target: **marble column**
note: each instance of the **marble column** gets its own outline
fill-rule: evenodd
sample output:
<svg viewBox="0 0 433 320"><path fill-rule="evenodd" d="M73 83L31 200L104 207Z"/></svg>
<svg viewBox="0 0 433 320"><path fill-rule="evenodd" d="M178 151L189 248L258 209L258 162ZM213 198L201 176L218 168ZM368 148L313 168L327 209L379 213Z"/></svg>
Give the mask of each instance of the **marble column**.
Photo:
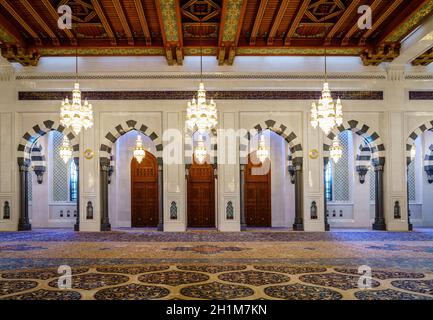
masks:
<svg viewBox="0 0 433 320"><path fill-rule="evenodd" d="M76 205L77 207L76 212L77 216L76 223L74 226L74 231L78 232L79 230L80 232L80 177L79 162L79 158L74 158L73 160L76 166L77 170L77 196Z"/></svg>
<svg viewBox="0 0 433 320"><path fill-rule="evenodd" d="M386 230L385 218L384 217L384 194L383 177L383 173L384 169L383 165L377 165L373 168L375 168L375 220L373 224L373 230Z"/></svg>
<svg viewBox="0 0 433 320"><path fill-rule="evenodd" d="M293 230L298 231L303 231L304 229L303 218L303 178L302 163L294 163L295 169L295 220L293 226Z"/></svg>
<svg viewBox="0 0 433 320"><path fill-rule="evenodd" d="M161 164L159 165L158 166L158 191L159 211L159 222L157 228L158 231L162 231L164 230L164 226L163 201L163 165Z"/></svg>
<svg viewBox="0 0 433 320"><path fill-rule="evenodd" d="M109 161L107 165L107 163L101 163L100 178L101 203L101 231L111 231L111 225L109 221L108 202L108 176L110 168L109 163Z"/></svg>
<svg viewBox="0 0 433 320"><path fill-rule="evenodd" d="M20 180L20 213L18 225L18 231L27 231L31 230L31 225L29 221L29 214L28 209L29 205L28 192L27 193L28 187L28 177L29 167L23 164L19 164Z"/></svg>
<svg viewBox="0 0 433 320"><path fill-rule="evenodd" d="M325 159L324 160L324 172L323 170L324 178L323 177L324 185L324 219L325 231L330 231L330 226L328 221L327 210L327 205L326 186L326 169L328 165L329 161L329 158Z"/></svg>
<svg viewBox="0 0 433 320"><path fill-rule="evenodd" d="M245 177L245 173L246 165L241 163L240 168L240 201L241 215L240 217L241 231L245 231L247 229L245 213L244 197Z"/></svg>

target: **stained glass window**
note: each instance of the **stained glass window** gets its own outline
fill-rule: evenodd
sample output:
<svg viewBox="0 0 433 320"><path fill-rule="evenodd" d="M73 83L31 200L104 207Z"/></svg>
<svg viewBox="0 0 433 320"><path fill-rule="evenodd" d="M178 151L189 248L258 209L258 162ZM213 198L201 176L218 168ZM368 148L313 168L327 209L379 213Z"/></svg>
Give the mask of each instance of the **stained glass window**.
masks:
<svg viewBox="0 0 433 320"><path fill-rule="evenodd" d="M325 173L325 193L326 201L332 201L332 165L331 161L329 161L326 168Z"/></svg>
<svg viewBox="0 0 433 320"><path fill-rule="evenodd" d="M77 201L78 193L78 178L77 169L76 165L74 161L70 161L69 170L69 191L70 199L68 199L72 202L76 202Z"/></svg>

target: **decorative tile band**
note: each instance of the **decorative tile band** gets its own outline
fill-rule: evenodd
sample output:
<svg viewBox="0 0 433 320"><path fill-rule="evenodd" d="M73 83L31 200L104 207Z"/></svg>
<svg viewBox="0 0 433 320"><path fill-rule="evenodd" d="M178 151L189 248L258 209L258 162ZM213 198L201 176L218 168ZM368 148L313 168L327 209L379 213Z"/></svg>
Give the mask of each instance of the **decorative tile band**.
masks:
<svg viewBox="0 0 433 320"><path fill-rule="evenodd" d="M171 72L167 73L157 72L129 73L116 74L104 73L100 74L94 73L80 74L78 77L79 80L155 80L201 79L200 73L183 72L179 73ZM246 73L218 72L216 73L203 73L203 79L230 79L235 80L242 79L265 80L324 80L324 75L317 73L306 74L286 73ZM75 80L77 74L69 73L18 73L15 80ZM386 75L379 73L365 73L361 74L353 73L333 73L328 75L328 79L333 80L343 80L347 79L354 80L386 80ZM418 75L414 80L424 80L429 75Z"/></svg>
<svg viewBox="0 0 433 320"><path fill-rule="evenodd" d="M318 91L208 91L209 96L219 100L316 100L320 98L321 93ZM88 100L185 100L189 99L197 93L193 91L98 91L88 91L82 93ZM26 101L55 100L60 100L71 94L70 92L50 91L23 91L19 93L19 100ZM334 97L339 97L344 100L383 100L384 96L383 91L333 91Z"/></svg>
<svg viewBox="0 0 433 320"><path fill-rule="evenodd" d="M410 91L409 94L409 100L433 100L433 91Z"/></svg>

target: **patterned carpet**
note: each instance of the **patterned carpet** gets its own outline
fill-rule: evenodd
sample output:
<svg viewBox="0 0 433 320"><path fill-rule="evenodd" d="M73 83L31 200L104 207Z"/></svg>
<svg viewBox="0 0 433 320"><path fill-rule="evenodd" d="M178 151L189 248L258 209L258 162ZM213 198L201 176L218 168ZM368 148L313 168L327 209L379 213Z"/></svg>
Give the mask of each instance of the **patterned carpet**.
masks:
<svg viewBox="0 0 433 320"><path fill-rule="evenodd" d="M237 233L224 233L197 231L182 233L160 233L149 231L118 231L107 233L78 233L60 230L43 230L21 233L0 233L0 299L68 299L104 300L119 299L276 299L305 300L312 299L337 300L344 299L433 300L433 232L429 230L401 233L375 232L371 231L353 232L308 233L261 231ZM58 289L58 268L62 265L72 266L72 288L65 290ZM372 269L371 289L360 289L358 267L366 265Z"/></svg>

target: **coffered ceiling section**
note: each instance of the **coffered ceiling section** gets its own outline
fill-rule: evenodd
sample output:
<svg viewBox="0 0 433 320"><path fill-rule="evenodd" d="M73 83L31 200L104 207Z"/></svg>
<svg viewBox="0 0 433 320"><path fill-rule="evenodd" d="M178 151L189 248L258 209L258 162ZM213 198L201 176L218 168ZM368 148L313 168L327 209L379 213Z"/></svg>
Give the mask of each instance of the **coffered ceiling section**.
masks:
<svg viewBox="0 0 433 320"><path fill-rule="evenodd" d="M424 21L433 11L433 0L37 0L0 0L0 42L2 55L10 61L19 62L24 65L36 65L41 56L71 56L77 53L82 56L113 56L148 55L165 56L168 63L181 65L185 55L214 55L221 65L233 63L236 56L275 55L322 55L326 52L330 55L360 56L365 65L376 65L385 61L391 61L399 55L401 41ZM58 29L59 14L57 8L67 4L72 10L72 29ZM372 11L372 23L369 29L359 29L358 22L361 16L358 9L367 4ZM431 52L427 52L413 63L426 64L431 62Z"/></svg>

